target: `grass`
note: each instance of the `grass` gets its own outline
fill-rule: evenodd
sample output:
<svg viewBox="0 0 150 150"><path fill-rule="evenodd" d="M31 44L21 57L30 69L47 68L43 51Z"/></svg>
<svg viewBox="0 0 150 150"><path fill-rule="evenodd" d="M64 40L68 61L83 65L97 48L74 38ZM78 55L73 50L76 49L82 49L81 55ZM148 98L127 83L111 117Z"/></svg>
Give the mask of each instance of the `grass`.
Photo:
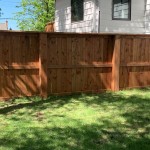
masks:
<svg viewBox="0 0 150 150"><path fill-rule="evenodd" d="M115 93L110 92L97 95L90 94L86 95L84 94L61 97L52 96L45 100L41 100L39 97L31 98L16 99L9 102L0 102L0 150L121 150L150 150L150 88L147 89L122 91Z"/></svg>

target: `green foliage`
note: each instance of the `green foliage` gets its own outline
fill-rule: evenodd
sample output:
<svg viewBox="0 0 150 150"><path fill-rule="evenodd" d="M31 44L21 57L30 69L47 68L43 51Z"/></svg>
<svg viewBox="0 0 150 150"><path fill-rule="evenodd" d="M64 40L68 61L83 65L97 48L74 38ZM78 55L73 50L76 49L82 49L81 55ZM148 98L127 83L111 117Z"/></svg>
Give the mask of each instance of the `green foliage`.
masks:
<svg viewBox="0 0 150 150"><path fill-rule="evenodd" d="M22 0L19 7L18 5L17 7L21 8L21 11L17 12L15 16L16 21L17 19L18 27L21 29L19 30L34 31L44 31L44 30L46 23L51 22L49 21L54 21L54 0Z"/></svg>
<svg viewBox="0 0 150 150"><path fill-rule="evenodd" d="M147 89L122 91L116 93L92 94L84 95L86 94L67 96L52 96L47 99L43 100L39 98L25 98L15 99L11 101L3 102L0 101L0 150L71 150L150 150L150 88Z"/></svg>

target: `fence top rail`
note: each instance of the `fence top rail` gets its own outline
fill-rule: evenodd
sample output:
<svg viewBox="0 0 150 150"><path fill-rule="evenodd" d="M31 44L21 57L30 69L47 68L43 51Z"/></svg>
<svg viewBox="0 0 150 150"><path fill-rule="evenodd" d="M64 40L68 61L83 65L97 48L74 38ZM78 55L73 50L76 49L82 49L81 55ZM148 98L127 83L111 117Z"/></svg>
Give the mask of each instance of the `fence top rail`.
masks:
<svg viewBox="0 0 150 150"><path fill-rule="evenodd" d="M114 33L116 32L112 33L114 32L109 33L103 32L105 33L86 33L88 32L82 33L68 32L47 32L33 31L26 31L12 30L14 31L6 30L0 30L0 34L4 33L8 33L12 34L10 33L14 34L12 33L16 34L14 33L31 34L29 33L33 34L31 33L36 34L41 34L56 35L88 35L90 36L95 35L99 36L97 35L103 35L110 36L108 35L113 36L117 35L124 36L141 36L150 37L150 34L146 34L142 33L144 34L136 33Z"/></svg>

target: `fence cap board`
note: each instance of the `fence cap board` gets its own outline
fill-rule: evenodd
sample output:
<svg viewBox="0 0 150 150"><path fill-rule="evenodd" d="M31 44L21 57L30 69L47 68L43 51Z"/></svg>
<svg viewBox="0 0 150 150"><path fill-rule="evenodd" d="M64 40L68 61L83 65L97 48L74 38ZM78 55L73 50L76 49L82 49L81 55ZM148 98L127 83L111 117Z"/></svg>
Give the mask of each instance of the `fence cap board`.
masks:
<svg viewBox="0 0 150 150"><path fill-rule="evenodd" d="M146 34L142 33L144 34L136 33L118 33L112 32L108 33L104 32L98 33L86 33L88 32L82 33L68 32L49 32L51 33L46 32L34 31L26 31L12 30L0 30L0 34L3 33L29 33L27 34L31 33L35 33L38 34L43 33L41 34L45 33L43 34L59 35L114 35L129 36L150 36L150 34Z"/></svg>

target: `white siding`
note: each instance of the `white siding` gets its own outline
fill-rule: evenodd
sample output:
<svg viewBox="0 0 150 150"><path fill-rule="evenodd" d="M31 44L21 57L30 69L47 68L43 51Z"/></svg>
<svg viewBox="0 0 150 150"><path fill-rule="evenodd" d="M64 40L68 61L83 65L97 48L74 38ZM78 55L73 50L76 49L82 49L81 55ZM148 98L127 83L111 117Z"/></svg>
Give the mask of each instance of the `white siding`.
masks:
<svg viewBox="0 0 150 150"><path fill-rule="evenodd" d="M121 32L138 33L145 33L145 21L144 17L145 9L145 0L131 0L131 19L130 21L112 20L112 0L100 0L101 19L100 20L100 31L103 32Z"/></svg>
<svg viewBox="0 0 150 150"><path fill-rule="evenodd" d="M114 32L139 33L150 33L150 0L131 0L131 20L127 21L116 20L112 20L112 0L84 0L84 19L83 21L71 23L71 0L56 0L56 7L55 22L56 32L98 32L99 20L99 9L100 11L100 32Z"/></svg>
<svg viewBox="0 0 150 150"><path fill-rule="evenodd" d="M71 23L71 0L56 0L56 5L55 20L55 24L56 32L95 32L95 22L96 22L94 17L95 15L95 0L85 0L84 3L84 19L83 21Z"/></svg>

